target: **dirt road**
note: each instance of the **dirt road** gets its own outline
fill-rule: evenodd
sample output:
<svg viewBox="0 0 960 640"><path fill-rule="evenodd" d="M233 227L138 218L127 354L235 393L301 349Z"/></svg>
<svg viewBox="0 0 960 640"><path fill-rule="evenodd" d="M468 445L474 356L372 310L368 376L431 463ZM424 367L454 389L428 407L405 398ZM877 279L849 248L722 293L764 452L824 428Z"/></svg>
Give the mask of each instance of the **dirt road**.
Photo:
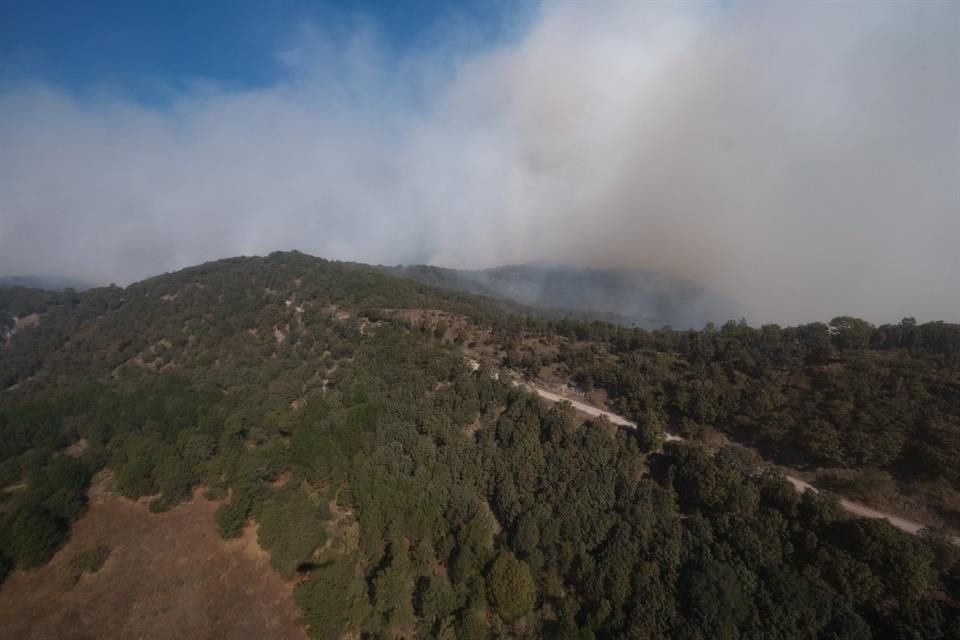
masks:
<svg viewBox="0 0 960 640"><path fill-rule="evenodd" d="M630 428L636 428L635 424L623 417L575 399L564 396L527 383L520 385L528 390L551 402L567 401L577 410L595 417L605 416L611 423ZM916 534L926 527L922 524L897 516L872 509L859 503L840 498L839 503L841 507L849 513L858 517L884 519L899 529L912 534ZM786 475L786 479L801 493L810 490L816 493L820 493L818 489L797 477ZM683 441L682 437L669 433L665 436L667 441ZM954 544L960 544L960 538L953 538Z"/></svg>
<svg viewBox="0 0 960 640"><path fill-rule="evenodd" d="M636 428L635 424L623 417L577 400L554 393L533 385L528 384L524 384L523 387L552 402L567 401L577 410L595 417L605 416L611 423L630 428ZM666 434L666 441L680 441L682 438L673 434Z"/></svg>

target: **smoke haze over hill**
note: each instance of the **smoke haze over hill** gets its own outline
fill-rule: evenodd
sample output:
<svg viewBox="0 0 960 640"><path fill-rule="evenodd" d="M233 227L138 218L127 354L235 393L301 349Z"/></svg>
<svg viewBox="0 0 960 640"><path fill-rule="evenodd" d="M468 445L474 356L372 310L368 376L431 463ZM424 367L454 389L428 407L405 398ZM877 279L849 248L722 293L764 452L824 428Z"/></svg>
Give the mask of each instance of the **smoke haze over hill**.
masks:
<svg viewBox="0 0 960 640"><path fill-rule="evenodd" d="M654 271L692 280L738 302L748 321L799 322L852 313L879 322L909 316L960 321L956 284L960 271L960 94L960 9L956 3L733 3L669 5L646 3L549 3L519 18L526 27L481 50L465 26L397 58L380 45L375 30L361 27L344 36L306 23L278 55L288 72L267 88L228 88L206 81L173 92L167 105L142 104L116 87L76 94L41 80L6 83L0 91L0 274L59 273L82 279L121 283L218 257L294 248L325 257L383 263L429 263L468 269L536 261Z"/></svg>
<svg viewBox="0 0 960 640"><path fill-rule="evenodd" d="M434 286L464 291L490 297L508 300L532 307L590 320L596 319L624 325L652 329L670 326L676 329L701 328L708 323L718 324L737 317L739 311L735 305L694 283L648 271L607 269L588 269L546 264L530 264L506 266L476 271L463 271L419 265L393 268L388 271Z"/></svg>

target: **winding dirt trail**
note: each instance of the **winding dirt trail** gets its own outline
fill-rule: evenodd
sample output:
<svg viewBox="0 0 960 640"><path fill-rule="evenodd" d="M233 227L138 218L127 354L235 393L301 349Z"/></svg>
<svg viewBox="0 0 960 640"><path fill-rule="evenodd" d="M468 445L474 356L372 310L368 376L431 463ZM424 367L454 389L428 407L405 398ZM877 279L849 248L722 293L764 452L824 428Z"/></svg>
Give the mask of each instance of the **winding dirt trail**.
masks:
<svg viewBox="0 0 960 640"><path fill-rule="evenodd" d="M568 401L576 410L595 417L605 416L611 423L628 428L636 428L635 424L626 418L578 400L549 391L538 386L527 383L517 384L551 402ZM926 525L891 514L876 510L856 502L842 498L838 500L840 506L849 513L858 517L880 519L884 519L890 522L895 527L911 534L918 534ZM802 493L808 490L819 493L817 488L797 477L786 475L785 477L798 492ZM683 441L682 437L669 433L665 435L667 441ZM954 537L952 543L960 545L960 538Z"/></svg>

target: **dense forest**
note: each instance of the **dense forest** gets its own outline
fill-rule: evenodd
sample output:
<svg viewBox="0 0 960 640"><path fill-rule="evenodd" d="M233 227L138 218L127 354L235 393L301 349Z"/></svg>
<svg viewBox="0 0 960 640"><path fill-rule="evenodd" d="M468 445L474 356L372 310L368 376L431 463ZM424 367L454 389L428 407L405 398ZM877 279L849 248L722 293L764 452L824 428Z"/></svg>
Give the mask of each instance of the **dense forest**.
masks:
<svg viewBox="0 0 960 640"><path fill-rule="evenodd" d="M912 537L884 521L850 519L829 495L798 494L770 461L819 470L835 490L870 494L878 483L919 492L948 525L957 525L954 497L960 485L960 325L906 321L878 328L853 317L790 328L732 323L699 331L646 330L546 316L484 298L441 290L362 265L330 262L294 252L219 261L131 285L54 293L17 287L0 289L0 481L0 573L43 565L63 543L86 504L86 490L95 474L112 473L112 490L132 498L150 496L153 511L171 509L200 489L222 502L214 519L223 537L235 537L253 520L275 571L296 582L296 598L311 636L383 638L960 638L960 550L939 530ZM638 430L619 429L602 418L584 423L568 404L550 405L509 382L510 373L569 381L585 392L604 392L612 408L638 421ZM665 430L694 437L691 442L661 444Z"/></svg>

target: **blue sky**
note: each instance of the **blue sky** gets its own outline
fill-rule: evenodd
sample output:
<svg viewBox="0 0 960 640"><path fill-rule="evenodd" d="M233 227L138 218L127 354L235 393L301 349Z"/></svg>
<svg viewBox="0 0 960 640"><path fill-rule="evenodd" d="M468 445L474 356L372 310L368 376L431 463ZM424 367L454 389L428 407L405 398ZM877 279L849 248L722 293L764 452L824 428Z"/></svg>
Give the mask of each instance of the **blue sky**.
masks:
<svg viewBox="0 0 960 640"><path fill-rule="evenodd" d="M306 24L329 35L348 34L361 26L376 32L379 46L395 56L403 56L419 49L429 49L450 25L469 25L471 39L460 44L469 48L491 47L519 30L536 6L530 3L495 0L357 0L350 2L320 2L305 0L103 0L77 3L49 0L4 1L0 21L0 80L7 84L26 81L44 81L78 93L103 89L118 91L144 102L162 102L186 84L200 81L234 89L270 86L290 70L276 55L288 49Z"/></svg>

